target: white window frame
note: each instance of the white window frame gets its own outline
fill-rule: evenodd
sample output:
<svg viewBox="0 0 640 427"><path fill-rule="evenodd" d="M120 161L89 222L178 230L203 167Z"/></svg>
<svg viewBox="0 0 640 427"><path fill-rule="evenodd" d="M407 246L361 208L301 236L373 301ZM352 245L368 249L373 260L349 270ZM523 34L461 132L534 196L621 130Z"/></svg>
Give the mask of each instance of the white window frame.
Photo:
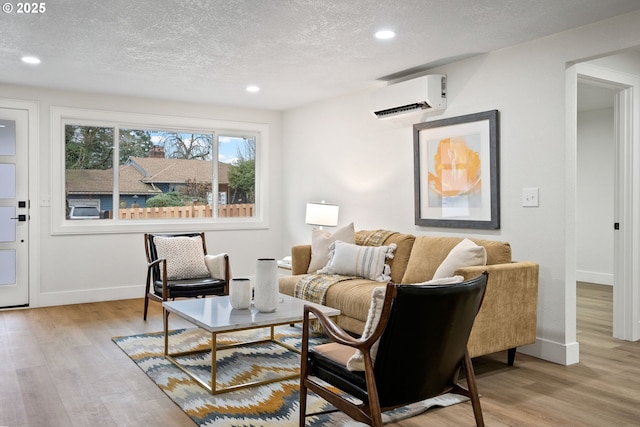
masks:
<svg viewBox="0 0 640 427"><path fill-rule="evenodd" d="M52 234L99 234L153 232L175 232L199 230L261 229L268 228L268 191L269 125L262 123L240 122L186 117L109 111L52 106L50 114L51 132L51 214ZM255 203L254 215L250 217L187 219L121 220L117 218L106 220L84 221L70 221L65 218L65 124L71 123L84 126L114 127L136 129L171 130L196 130L200 133L212 133L216 142L218 135L240 135L256 137ZM217 168L218 150L217 143L213 143L214 171L213 188L218 189ZM119 185L115 176L114 187ZM214 201L217 208L217 196Z"/></svg>

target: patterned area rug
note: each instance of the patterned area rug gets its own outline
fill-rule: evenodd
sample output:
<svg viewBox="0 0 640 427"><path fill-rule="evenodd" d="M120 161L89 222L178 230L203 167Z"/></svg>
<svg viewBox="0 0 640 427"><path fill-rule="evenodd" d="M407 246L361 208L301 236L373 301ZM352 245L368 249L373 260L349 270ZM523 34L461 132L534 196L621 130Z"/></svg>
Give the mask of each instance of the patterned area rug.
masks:
<svg viewBox="0 0 640 427"><path fill-rule="evenodd" d="M163 332L120 337L114 337L113 341L199 426L295 426L298 422L298 409L299 387L298 380L286 380L212 396L195 381L163 357ZM271 342L243 346L218 351L217 361L218 367L217 381L220 386L225 386L297 372L300 363L299 355ZM418 415L433 406L447 406L468 400L462 396L450 394L384 413L383 418L384 423L396 421ZM170 353L209 347L210 335L199 329L181 329L170 332ZM210 381L210 352L181 357L178 359L201 379ZM336 413L307 417L307 426L365 426L340 413ZM236 332L218 336L218 346L255 339L258 332L263 338L268 336L268 329L254 331ZM276 338L288 344L300 348L300 327L287 326L276 328ZM311 392L307 400L307 414L332 409L328 403ZM321 335L314 335L313 340L319 343L325 341Z"/></svg>

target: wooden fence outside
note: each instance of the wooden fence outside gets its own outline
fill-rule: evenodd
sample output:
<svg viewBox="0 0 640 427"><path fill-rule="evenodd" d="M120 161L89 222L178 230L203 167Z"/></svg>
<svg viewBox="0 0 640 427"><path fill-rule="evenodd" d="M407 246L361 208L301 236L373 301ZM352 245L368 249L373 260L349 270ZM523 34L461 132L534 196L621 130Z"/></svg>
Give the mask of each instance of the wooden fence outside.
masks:
<svg viewBox="0 0 640 427"><path fill-rule="evenodd" d="M212 205L193 205L191 206L163 207L143 208L131 208L119 209L119 219L162 219L167 218L171 219L192 218L201 218L212 217ZM254 204L229 204L225 205L219 205L218 210L218 217L222 218L227 217L249 217L253 216L254 210Z"/></svg>

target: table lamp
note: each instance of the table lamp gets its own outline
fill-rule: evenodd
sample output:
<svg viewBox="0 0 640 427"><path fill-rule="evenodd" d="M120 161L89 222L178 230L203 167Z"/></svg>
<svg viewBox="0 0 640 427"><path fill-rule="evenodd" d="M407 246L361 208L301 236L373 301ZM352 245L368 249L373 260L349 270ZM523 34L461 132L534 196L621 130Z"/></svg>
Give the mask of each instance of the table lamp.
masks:
<svg viewBox="0 0 640 427"><path fill-rule="evenodd" d="M321 230L323 226L329 226L334 227L338 225L339 206L334 204L330 204L323 202L307 202L306 207L305 223L311 225L317 225Z"/></svg>

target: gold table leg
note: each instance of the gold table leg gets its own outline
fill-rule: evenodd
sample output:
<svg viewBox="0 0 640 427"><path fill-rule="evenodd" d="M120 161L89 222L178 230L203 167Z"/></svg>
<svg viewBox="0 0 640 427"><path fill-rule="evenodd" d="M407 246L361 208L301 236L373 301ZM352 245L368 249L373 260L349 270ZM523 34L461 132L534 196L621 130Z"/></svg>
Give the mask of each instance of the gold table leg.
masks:
<svg viewBox="0 0 640 427"><path fill-rule="evenodd" d="M168 328L168 316L169 312L165 310L165 329L164 333L165 343L164 357L213 395L225 393L245 388L277 382L292 379L299 378L299 373L280 376L264 380L259 380L231 386L227 387L218 388L217 383L217 351L219 350L244 346L250 344L272 342L277 344L290 351L300 354L299 350L275 338L275 327L280 325L274 325L270 326L269 338L244 342L222 346L217 346L217 333L211 332L211 349L194 350L172 353L169 352ZM209 383L199 378L179 362L176 358L182 356L210 352L211 352L211 380ZM255 328L248 328L243 330L254 329ZM259 329L265 328L261 326Z"/></svg>

